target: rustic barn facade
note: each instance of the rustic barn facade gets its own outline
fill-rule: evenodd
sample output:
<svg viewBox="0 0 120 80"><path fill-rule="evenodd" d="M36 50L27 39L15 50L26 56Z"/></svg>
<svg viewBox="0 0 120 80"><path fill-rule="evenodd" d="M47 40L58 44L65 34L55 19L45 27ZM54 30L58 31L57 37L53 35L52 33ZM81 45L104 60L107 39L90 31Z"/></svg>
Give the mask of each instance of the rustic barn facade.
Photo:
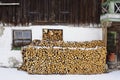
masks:
<svg viewBox="0 0 120 80"><path fill-rule="evenodd" d="M101 5L101 1L99 0L90 0L92 1L86 0L53 0L1 0L0 7L0 21L4 23L8 23L16 25L20 24L24 25L29 23L38 24L71 24L78 24L76 25L83 24L88 24L92 23L95 24L99 24L100 22L100 17L101 9L100 11ZM15 4L10 4L10 3L14 3Z"/></svg>
<svg viewBox="0 0 120 80"><path fill-rule="evenodd" d="M0 51L2 51L3 55L0 59L0 66L15 67L19 67L20 62L22 64L21 69L33 74L88 74L92 74L101 73L105 72L106 56L106 47L104 44L103 40L107 39L103 35L105 28L103 28L100 24L101 4L102 0L90 0L92 1L86 0L1 0L0 7L0 22L1 32L2 36L0 36ZM42 63L45 65L41 65L41 61L46 60ZM15 62L10 62L14 60L18 60ZM41 72L41 69L45 69L43 71L44 72ZM36 59L32 57L37 57ZM37 68L41 66L41 68ZM76 66L71 66L74 65Z"/></svg>

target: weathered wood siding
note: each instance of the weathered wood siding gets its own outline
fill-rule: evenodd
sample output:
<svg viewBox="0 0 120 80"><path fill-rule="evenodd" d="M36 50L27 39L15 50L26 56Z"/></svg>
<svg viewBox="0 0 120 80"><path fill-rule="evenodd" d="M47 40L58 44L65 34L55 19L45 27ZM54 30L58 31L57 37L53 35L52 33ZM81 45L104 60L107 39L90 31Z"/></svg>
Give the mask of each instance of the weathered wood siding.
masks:
<svg viewBox="0 0 120 80"><path fill-rule="evenodd" d="M20 24L24 25L24 24L28 23L39 24L57 24L55 23L62 24L78 24L76 25L83 24L88 24L92 23L95 24L99 24L100 22L101 4L101 0L1 0L2 3L9 2L16 2L21 4L18 6L0 6L0 21L4 23L11 23L15 25Z"/></svg>

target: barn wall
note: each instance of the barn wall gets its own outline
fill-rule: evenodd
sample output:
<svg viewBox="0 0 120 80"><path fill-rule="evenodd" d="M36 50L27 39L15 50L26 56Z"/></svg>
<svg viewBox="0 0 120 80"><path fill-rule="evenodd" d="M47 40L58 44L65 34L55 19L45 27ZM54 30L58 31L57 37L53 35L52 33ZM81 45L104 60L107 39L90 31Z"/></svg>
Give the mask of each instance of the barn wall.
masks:
<svg viewBox="0 0 120 80"><path fill-rule="evenodd" d="M9 58L10 57L16 57L17 60L22 62L21 51L17 50L11 50L12 48L12 30L28 30L26 29L32 30L32 40L37 39L43 40L42 39L42 29L46 28L47 29L63 29L63 40L66 41L85 41L98 40L102 40L102 29L100 28L87 28L77 27L59 26L47 26L43 25L45 26L38 26L22 27L24 26L20 27L5 27L4 33L0 38L0 55L1 53L0 60L0 65L5 66L10 66L9 62L8 64Z"/></svg>
<svg viewBox="0 0 120 80"><path fill-rule="evenodd" d="M18 25L20 24L25 25L26 23L41 24L45 24L43 25L49 24L53 24L57 23L62 24L60 23L75 24L89 24L91 23L98 24L100 23L101 5L101 0L90 0L92 1L86 0L1 0L2 3L6 3L16 2L21 4L18 7L17 5L15 6L11 5L7 6L0 6L0 22L5 23L9 23L14 25Z"/></svg>

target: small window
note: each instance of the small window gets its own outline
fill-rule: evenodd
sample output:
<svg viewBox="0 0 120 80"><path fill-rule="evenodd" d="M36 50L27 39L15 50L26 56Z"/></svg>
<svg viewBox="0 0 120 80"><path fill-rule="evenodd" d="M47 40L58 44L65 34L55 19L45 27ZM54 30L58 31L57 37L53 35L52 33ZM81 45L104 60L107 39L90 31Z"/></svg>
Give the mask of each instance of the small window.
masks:
<svg viewBox="0 0 120 80"><path fill-rule="evenodd" d="M43 29L43 40L54 41L62 41L63 39L63 30L61 29Z"/></svg>
<svg viewBox="0 0 120 80"><path fill-rule="evenodd" d="M19 49L23 46L25 46L31 43L32 39L32 34L31 30L13 30L13 46L12 44L14 50L15 49Z"/></svg>

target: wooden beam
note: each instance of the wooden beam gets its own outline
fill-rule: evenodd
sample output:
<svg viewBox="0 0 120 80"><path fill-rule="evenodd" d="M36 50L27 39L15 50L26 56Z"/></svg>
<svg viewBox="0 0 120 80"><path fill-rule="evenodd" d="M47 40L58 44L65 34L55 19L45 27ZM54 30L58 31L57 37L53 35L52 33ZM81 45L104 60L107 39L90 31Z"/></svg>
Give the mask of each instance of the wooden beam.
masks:
<svg viewBox="0 0 120 80"><path fill-rule="evenodd" d="M0 6L16 6L20 5L20 3L0 3Z"/></svg>
<svg viewBox="0 0 120 80"><path fill-rule="evenodd" d="M102 35L103 39L102 40L104 41L106 48L107 46L107 27L102 27Z"/></svg>

